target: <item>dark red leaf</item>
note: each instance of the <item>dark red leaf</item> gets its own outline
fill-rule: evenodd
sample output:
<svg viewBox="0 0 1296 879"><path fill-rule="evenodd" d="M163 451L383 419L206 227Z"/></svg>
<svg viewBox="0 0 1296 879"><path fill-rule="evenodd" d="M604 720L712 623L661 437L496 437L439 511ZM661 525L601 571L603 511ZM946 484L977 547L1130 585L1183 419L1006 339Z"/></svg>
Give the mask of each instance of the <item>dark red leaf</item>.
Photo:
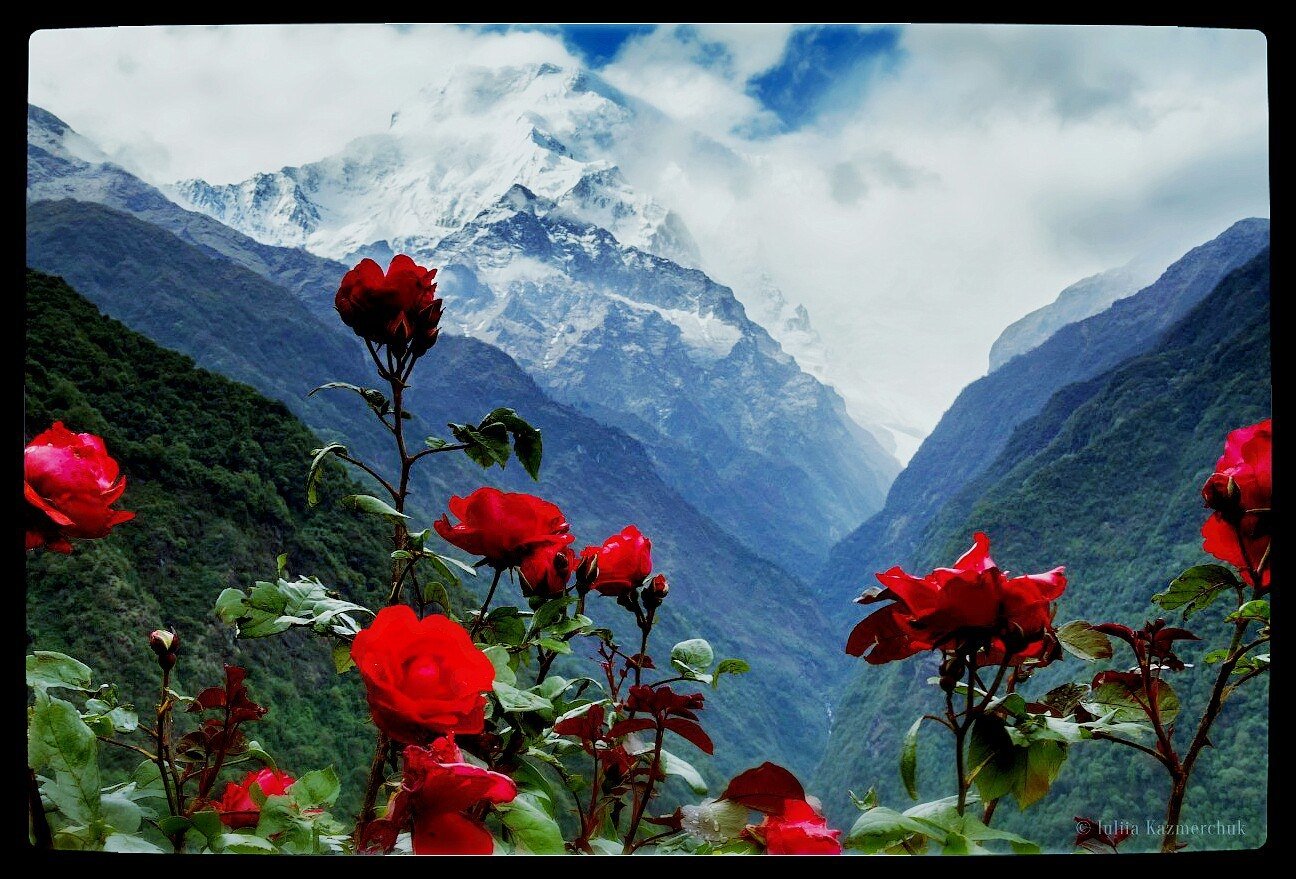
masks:
<svg viewBox="0 0 1296 879"><path fill-rule="evenodd" d="M637 732L656 728L656 721L650 718L635 718L621 721L611 727L608 733L608 738L617 738Z"/></svg>
<svg viewBox="0 0 1296 879"><path fill-rule="evenodd" d="M767 761L759 766L741 773L732 780L719 798L739 803L751 809L768 814L781 814L786 800L805 800L805 792L800 782L790 771L776 764Z"/></svg>
<svg viewBox="0 0 1296 879"><path fill-rule="evenodd" d="M710 738L698 723L690 720L679 718L668 718L663 724L665 728L672 731L681 736L707 754L714 754L714 746Z"/></svg>

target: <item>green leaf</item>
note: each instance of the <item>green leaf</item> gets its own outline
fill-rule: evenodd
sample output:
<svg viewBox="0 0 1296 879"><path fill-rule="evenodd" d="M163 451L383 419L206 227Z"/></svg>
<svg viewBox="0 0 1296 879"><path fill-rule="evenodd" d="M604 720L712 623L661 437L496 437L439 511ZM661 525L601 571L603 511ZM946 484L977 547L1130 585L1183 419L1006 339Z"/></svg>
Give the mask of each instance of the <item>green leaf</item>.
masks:
<svg viewBox="0 0 1296 879"><path fill-rule="evenodd" d="M735 675L744 674L750 671L750 666L745 660L734 658L730 658L721 661L716 667L712 683L713 688L718 689L719 680L721 676L726 674Z"/></svg>
<svg viewBox="0 0 1296 879"><path fill-rule="evenodd" d="M692 672L699 674L705 674L710 668L714 661L714 652L710 644L705 639L696 638L678 642L671 650L670 661L679 671Z"/></svg>
<svg viewBox="0 0 1296 879"><path fill-rule="evenodd" d="M559 654L568 654L572 653L572 648L569 642L558 639L550 638L541 638L537 643L539 647L546 649Z"/></svg>
<svg viewBox="0 0 1296 879"><path fill-rule="evenodd" d="M108 826L121 833L128 834L136 832L140 827L143 817L141 808L129 795L129 791L125 790L101 795L100 810L102 818Z"/></svg>
<svg viewBox="0 0 1296 879"><path fill-rule="evenodd" d="M968 752L968 760L981 800L988 801L1012 794L1022 810L1045 796L1059 772L1067 754L1065 743L1051 736L1036 738L1026 737L1025 747L1015 743L1001 719L984 714L973 726Z"/></svg>
<svg viewBox="0 0 1296 879"><path fill-rule="evenodd" d="M500 703L503 710L515 712L538 711L553 711L553 705L549 700L538 694L527 690L521 690L509 684L497 680L493 685L494 692Z"/></svg>
<svg viewBox="0 0 1296 879"><path fill-rule="evenodd" d="M531 425L510 408L496 408L483 419L480 429L494 423L502 424L512 437L514 451L526 470L533 480L538 480L539 471L543 454L543 443L540 431Z"/></svg>
<svg viewBox="0 0 1296 879"><path fill-rule="evenodd" d="M521 791L513 801L496 807L502 812L502 822L507 829L510 839L522 852L541 855L566 853L564 839L558 824L545 808L543 795L530 791Z"/></svg>
<svg viewBox="0 0 1296 879"><path fill-rule="evenodd" d="M281 579L274 582L258 581L249 593L234 589L225 589L217 599L216 613L225 623L237 626L239 636L253 638L278 634L294 627L308 627L320 634L331 634L350 639L361 627L350 614L358 612L373 614L367 608L332 596L324 585L316 578L304 578L293 582Z"/></svg>
<svg viewBox="0 0 1296 879"><path fill-rule="evenodd" d="M447 584L438 579L430 578L420 585L421 599L425 605L435 604L446 615L451 619L457 620L453 608Z"/></svg>
<svg viewBox="0 0 1296 879"><path fill-rule="evenodd" d="M1110 639L1105 633L1097 631L1086 621L1078 620L1066 624L1057 629L1056 634L1060 644L1068 652L1085 661L1090 662L1113 657L1113 649Z"/></svg>
<svg viewBox="0 0 1296 879"><path fill-rule="evenodd" d="M308 471L306 488L308 506L313 507L319 503L318 486L323 474L323 464L330 454L339 454L344 455L348 453L346 447L339 443L333 442L319 449L312 450L313 458Z"/></svg>
<svg viewBox="0 0 1296 879"><path fill-rule="evenodd" d="M1141 688L1135 693L1118 681L1107 681L1087 695L1081 703L1085 710L1109 723L1140 723L1148 720L1148 715L1143 706L1144 695ZM1156 685L1159 716L1164 724L1171 724L1180 710L1180 701L1168 681L1161 679Z"/></svg>
<svg viewBox="0 0 1296 879"><path fill-rule="evenodd" d="M1008 842L1013 852L1017 854L1034 854L1040 851L1039 845L1011 832L988 827L975 815L969 813L964 815L955 827L951 829L950 835L945 844L945 853L982 854L992 852L983 843L1000 841Z"/></svg>
<svg viewBox="0 0 1296 879"><path fill-rule="evenodd" d="M483 653L489 658L495 669L494 682L512 685L516 680L516 676L509 663L509 654L506 647L499 645L493 645L483 649Z"/></svg>
<svg viewBox="0 0 1296 879"><path fill-rule="evenodd" d="M99 819L101 798L97 738L71 703L45 695L39 695L31 711L28 732L28 761L33 769L50 768L55 776L44 785L43 792L67 818L77 823L89 825Z"/></svg>
<svg viewBox="0 0 1296 879"><path fill-rule="evenodd" d="M845 846L869 853L879 852L915 834L928 835L933 829L930 825L886 807L875 806L863 812L848 832L844 841Z"/></svg>
<svg viewBox="0 0 1296 879"><path fill-rule="evenodd" d="M502 468L506 465L510 454L509 437L507 429L502 423L487 423L479 427L463 424L450 423L449 426L455 438L466 446L464 452L472 460L484 469L497 464Z"/></svg>
<svg viewBox="0 0 1296 879"><path fill-rule="evenodd" d="M103 852L128 853L165 854L165 850L141 837L133 835L120 833L113 833L104 841Z"/></svg>
<svg viewBox="0 0 1296 879"><path fill-rule="evenodd" d="M51 688L62 688L86 692L91 689L92 673L90 668L76 659L61 653L49 651L36 651L26 657L26 684L41 693Z"/></svg>
<svg viewBox="0 0 1296 879"><path fill-rule="evenodd" d="M916 782L917 748L918 735L923 718L919 717L909 728L904 738L901 751L900 764L900 774L906 791L912 800L918 800L918 794Z"/></svg>
<svg viewBox="0 0 1296 879"><path fill-rule="evenodd" d="M1247 602L1227 617L1225 621L1252 620L1268 623L1270 619L1270 605L1266 599L1255 599Z"/></svg>
<svg viewBox="0 0 1296 879"><path fill-rule="evenodd" d="M1191 567L1170 583L1166 591L1153 596L1152 601L1166 610L1183 609L1183 620L1210 606L1225 591L1241 585L1236 575L1226 567L1212 564Z"/></svg>
<svg viewBox="0 0 1296 879"><path fill-rule="evenodd" d="M166 835L171 836L186 831L192 826L190 820L182 816L175 816L169 815L163 817L158 820L157 825L160 831Z"/></svg>
<svg viewBox="0 0 1296 879"><path fill-rule="evenodd" d="M348 495L340 498L340 503L343 508L377 515L381 515L393 520L408 519L409 517L378 498L368 495Z"/></svg>
<svg viewBox="0 0 1296 879"><path fill-rule="evenodd" d="M445 565L451 565L456 567L468 575L476 577L479 574L476 568L459 560L452 557L433 553L428 556L429 560L443 577L451 578L455 575L446 568L443 572L442 569Z"/></svg>
<svg viewBox="0 0 1296 879"><path fill-rule="evenodd" d="M1230 651L1226 648L1219 648L1207 652L1202 658L1202 662L1206 664L1217 664L1228 658Z"/></svg>
<svg viewBox="0 0 1296 879"><path fill-rule="evenodd" d="M570 597L565 596L545 601L536 609L531 625L531 632L537 632L550 626L559 620L565 608L571 601Z"/></svg>
<svg viewBox="0 0 1296 879"><path fill-rule="evenodd" d="M333 767L307 773L296 780L287 793L297 805L304 809L320 808L333 805L340 792L340 781Z"/></svg>
<svg viewBox="0 0 1296 879"><path fill-rule="evenodd" d="M333 646L331 652L331 657L337 674L343 674L355 665L351 655L350 644L341 643Z"/></svg>
<svg viewBox="0 0 1296 879"><path fill-rule="evenodd" d="M704 795L708 792L708 787L698 770L689 762L662 748L661 753L661 769L665 774L679 777L686 783L695 794Z"/></svg>
<svg viewBox="0 0 1296 879"><path fill-rule="evenodd" d="M696 805L686 805L681 808L681 822L684 830L694 837L713 844L724 843L739 837L746 826L749 811L747 806L733 801L708 799Z"/></svg>
<svg viewBox="0 0 1296 879"><path fill-rule="evenodd" d="M257 854L278 852L276 846L268 840L251 834L235 833L225 833L218 838L216 846L225 852L234 853L246 853Z"/></svg>
<svg viewBox="0 0 1296 879"><path fill-rule="evenodd" d="M425 441L426 446L432 449L440 449L450 445L449 441L438 437L427 437Z"/></svg>
<svg viewBox="0 0 1296 879"><path fill-rule="evenodd" d="M372 411L379 416L383 416L391 412L390 403L385 395L377 389L367 388L344 382L329 382L314 389L308 393L308 397L312 396L318 391L328 389L342 389L351 391L361 396Z"/></svg>

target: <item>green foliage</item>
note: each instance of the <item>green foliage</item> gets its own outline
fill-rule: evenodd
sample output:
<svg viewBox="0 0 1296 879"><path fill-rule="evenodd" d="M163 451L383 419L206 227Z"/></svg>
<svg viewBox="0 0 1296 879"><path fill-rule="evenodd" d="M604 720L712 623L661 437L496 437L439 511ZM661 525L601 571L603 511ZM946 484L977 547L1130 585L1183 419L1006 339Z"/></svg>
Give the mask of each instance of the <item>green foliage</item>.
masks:
<svg viewBox="0 0 1296 879"><path fill-rule="evenodd" d="M496 464L503 469L510 457L509 439L513 441L512 450L533 480L538 480L543 450L541 433L512 409L500 407L493 410L477 425L450 423L449 426L456 440L465 446L464 453L485 470ZM435 449L444 448L447 442L434 437L428 439L428 445Z"/></svg>
<svg viewBox="0 0 1296 879"><path fill-rule="evenodd" d="M122 505L138 516L102 540L78 542L70 556L42 552L27 559L27 630L33 646L86 658L101 672L111 669L127 701L150 706L156 701L158 670L146 637L159 625L172 624L184 639L173 686L189 693L222 679L224 661L248 667L251 688L271 710L258 732L265 746L291 771L334 763L345 768L342 801L348 810L358 802L373 740L363 696L353 680L338 680L326 645L301 633L246 645L211 610L223 589L247 590L252 572L276 570L276 556L286 552L293 568L312 572L338 590L329 600L377 605L386 594L390 534L382 520L308 508L302 472L319 443L285 408L245 386L195 368L190 358L167 351L107 318L55 277L29 272L27 294L26 428L29 436L62 419L71 430L100 433L129 481ZM317 489L325 499L356 491L336 465L323 466ZM114 749L102 754L107 780L126 778L132 766L127 752ZM312 618L296 605L291 615Z"/></svg>
<svg viewBox="0 0 1296 879"><path fill-rule="evenodd" d="M216 599L215 612L226 624L235 625L241 637L258 638L281 633L295 627L304 627L318 633L349 639L362 628L363 621L357 621L353 613L372 615L373 611L354 603L342 600L328 590L318 579L306 577L293 583L281 578L275 582L260 581L248 592L232 588L224 590Z"/></svg>

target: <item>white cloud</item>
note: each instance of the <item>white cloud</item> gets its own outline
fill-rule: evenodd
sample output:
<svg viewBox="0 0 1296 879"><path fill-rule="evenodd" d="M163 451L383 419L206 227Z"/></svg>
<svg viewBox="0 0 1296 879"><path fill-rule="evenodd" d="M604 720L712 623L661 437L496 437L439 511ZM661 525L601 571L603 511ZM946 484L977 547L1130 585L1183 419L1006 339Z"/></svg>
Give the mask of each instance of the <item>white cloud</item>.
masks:
<svg viewBox="0 0 1296 879"><path fill-rule="evenodd" d="M681 32L669 27L630 40L602 75L682 124L640 130L637 141L619 146L628 177L677 209L700 241L709 270L722 280L742 278L753 263L768 272L792 300L803 302L831 349L830 377L850 396L876 398L927 430L964 384L984 372L989 346L1002 328L1082 276L1120 264L1146 247L1187 249L1245 215L1268 215L1266 45L1259 33L1160 28L913 26L902 30L899 64L854 70L859 78L821 96L821 116L798 131L778 133L777 119L747 92L747 79L779 62L790 31L784 26L702 25ZM463 63L575 62L557 36L536 32L482 32L437 25L397 28L356 26L137 28L37 32L31 40L31 98L155 182L199 175L216 183L328 155L356 136L385 129L392 112Z"/></svg>
<svg viewBox="0 0 1296 879"><path fill-rule="evenodd" d="M256 172L313 161L332 153L356 136L386 129L391 113L414 97L421 87L443 81L458 64L494 65L538 62L575 63L557 38L539 32L481 32L445 25L301 25L297 26L137 27L37 31L31 38L29 100L55 113L138 173L156 183L192 176L223 183L244 179Z"/></svg>
<svg viewBox="0 0 1296 879"><path fill-rule="evenodd" d="M652 148L644 162L627 164L684 216L720 278L741 278L750 261L759 259L792 300L804 302L830 349L830 376L848 395L885 401L928 430L964 384L984 372L989 347L1004 325L1048 301L1077 278L1120 264L1148 248L1175 255L1248 215L1268 215L1266 47L1259 33L1174 29L915 26L905 29L900 44L905 60L859 89L844 89L812 127L748 142L726 134L731 120L717 108L707 117L683 114L748 157L745 167L727 167L710 153ZM665 89L652 75L649 59L627 53L612 73L624 82L641 81L643 96L676 94L676 105L726 107L717 83L730 87L730 107L744 107L743 81L716 68L695 73L693 96L683 75L672 74Z"/></svg>

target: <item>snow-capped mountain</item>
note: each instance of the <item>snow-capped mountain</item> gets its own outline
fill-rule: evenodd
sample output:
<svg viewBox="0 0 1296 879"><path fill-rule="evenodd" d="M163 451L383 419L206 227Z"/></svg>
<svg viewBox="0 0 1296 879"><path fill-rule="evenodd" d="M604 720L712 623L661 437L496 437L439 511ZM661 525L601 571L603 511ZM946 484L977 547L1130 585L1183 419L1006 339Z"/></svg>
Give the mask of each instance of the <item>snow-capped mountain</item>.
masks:
<svg viewBox="0 0 1296 879"><path fill-rule="evenodd" d="M362 254L378 259L400 251L426 257L441 239L464 226L518 184L575 218L608 230L618 241L685 266L712 270L720 263L750 267L718 279L733 288L752 319L763 326L810 374L827 383L827 353L804 308L792 301L763 272L758 254L716 261L701 253L681 218L649 194L630 185L616 159L626 146L651 129L656 135L675 123L650 104L626 95L590 72L540 64L505 68L467 67L456 71L445 85L424 90L416 101L394 113L387 132L357 139L336 155L309 164L256 175L243 182L215 185L197 179L178 182L167 189L180 204L207 214L264 243L305 249L329 258L353 263ZM867 400L849 400L852 415L893 451L896 419ZM709 140L706 146L738 164L746 160ZM725 246L735 252L750 246L735 240ZM678 132L678 137L702 138L694 132Z"/></svg>
<svg viewBox="0 0 1296 879"><path fill-rule="evenodd" d="M667 478L685 497L752 539L752 546L762 552L818 554L821 536L807 532L806 506L819 508L812 516L831 532L877 504L898 467L873 436L852 422L839 395L799 367L761 326L750 320L731 290L698 271L621 243L605 229L576 217L559 204L516 184L497 202L433 248L431 260L442 267L443 289L453 292L444 327L492 342L510 353L552 395L627 431L644 443Z"/></svg>
<svg viewBox="0 0 1296 879"><path fill-rule="evenodd" d="M1133 295L1157 279L1170 261L1149 253L1139 256L1122 266L1087 277L1065 288L1054 301L1026 315L1007 327L992 345L989 356L989 370L993 372L1014 357L1034 349L1063 327L1101 312L1117 300Z"/></svg>
<svg viewBox="0 0 1296 879"><path fill-rule="evenodd" d="M699 271L622 243L605 228L577 217L565 201L544 198L516 184L454 232L419 254L443 268L446 331L500 344L553 396L640 438L665 481L759 554L771 558L821 555L828 543L877 509L898 465L869 433L854 424L837 394L803 370L747 313L731 291ZM186 210L113 163L81 161L62 147L65 125L34 107L29 115L28 200L71 197L123 209L292 289L317 313L333 320L332 294L344 265L304 251L259 243L206 215ZM386 239L359 249L382 259L391 255ZM634 498L625 498L627 522L634 516Z"/></svg>
<svg viewBox="0 0 1296 879"><path fill-rule="evenodd" d="M330 258L347 259L364 247L383 240L395 250L420 254L466 224L518 183L582 219L611 231L620 241L692 266L698 262L696 247L682 221L651 198L632 189L605 151L638 116L632 101L593 75L542 64L507 68L464 68L442 87L424 91L417 103L394 114L388 132L354 140L339 154L308 165L260 174L240 183L213 185L197 179L176 183L171 191L178 200L266 243L303 247Z"/></svg>

